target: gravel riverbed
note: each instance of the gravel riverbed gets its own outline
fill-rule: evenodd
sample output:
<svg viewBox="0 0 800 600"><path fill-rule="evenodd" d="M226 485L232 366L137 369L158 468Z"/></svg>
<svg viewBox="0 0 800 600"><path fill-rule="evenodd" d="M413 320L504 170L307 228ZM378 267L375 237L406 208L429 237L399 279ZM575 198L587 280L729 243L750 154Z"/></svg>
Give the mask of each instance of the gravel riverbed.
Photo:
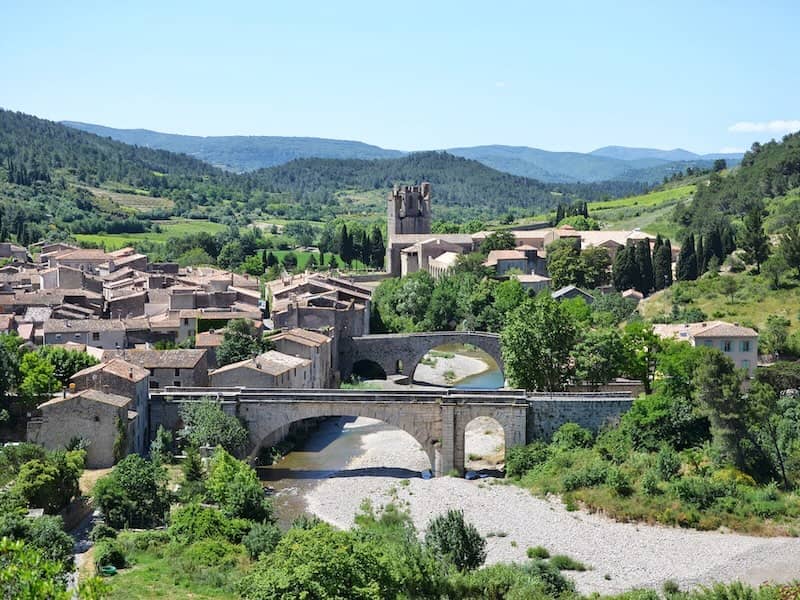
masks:
<svg viewBox="0 0 800 600"><path fill-rule="evenodd" d="M569 573L581 592L615 593L638 587L659 588L665 580L673 580L683 588L718 581L742 580L754 584L770 581L787 581L800 578L800 538L762 538L722 532L703 532L666 527L618 523L599 515L580 511L570 512L556 499L538 499L525 490L491 478L472 481L447 477L424 480L420 478L404 479L395 475L401 469L423 470L429 468L427 456L411 437L399 430L383 430L362 436L362 453L351 461L339 476L333 474L306 494L307 510L338 527L349 528L363 500L368 498L375 507L392 502L408 509L418 531L423 532L431 518L451 508L460 508L488 540L488 563L527 561L526 548L540 545L554 554L567 554L585 563L591 569L581 573ZM468 434L467 448L487 446L486 440L477 439L486 432L475 428ZM350 427L374 426L372 419L358 418ZM360 470L357 475L346 472L354 469Z"/></svg>

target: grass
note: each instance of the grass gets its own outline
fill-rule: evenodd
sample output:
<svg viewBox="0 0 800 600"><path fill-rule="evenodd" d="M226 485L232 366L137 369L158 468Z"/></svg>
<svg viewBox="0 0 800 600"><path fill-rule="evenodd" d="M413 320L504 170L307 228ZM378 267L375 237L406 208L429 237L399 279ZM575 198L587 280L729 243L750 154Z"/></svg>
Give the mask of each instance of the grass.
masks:
<svg viewBox="0 0 800 600"><path fill-rule="evenodd" d="M127 189L123 186L119 185L112 189L92 187L87 188L95 197L101 201L105 199L126 208L132 209L138 212L146 212L159 209L172 209L174 206L174 202L167 198L150 196L148 192L144 190L138 190L131 188Z"/></svg>
<svg viewBox="0 0 800 600"><path fill-rule="evenodd" d="M153 221L161 227L161 232L152 231L143 233L109 234L75 234L77 241L101 245L110 251L144 241L159 243L165 243L170 238L183 236L203 232L208 232L212 235L225 230L226 226L222 224L204 220L178 219L172 219L164 221Z"/></svg>
<svg viewBox="0 0 800 600"><path fill-rule="evenodd" d="M638 228L653 234L660 234L674 239L678 233L678 226L670 219L676 205L691 201L696 188L694 184L670 187L641 195L602 202L593 202L589 204L589 212L592 217L602 222L604 229L617 229L630 230Z"/></svg>
<svg viewBox="0 0 800 600"><path fill-rule="evenodd" d="M131 567L119 570L116 576L106 579L111 588L108 596L109 600L140 598L144 599L157 598L204 600L230 599L236 597L235 590L231 584L243 574L248 559L241 555L236 565L224 565L228 568L220 568L197 566L194 570L183 558L183 549L177 548L170 544L145 550L134 550L128 557Z"/></svg>
<svg viewBox="0 0 800 600"><path fill-rule="evenodd" d="M785 316L791 322L790 333L800 331L800 294L793 281L783 280L784 288L772 290L763 276L757 276L749 273L722 274L716 277L707 275L693 282L678 282L666 290L654 294L639 305L639 312L648 319L671 314L672 304L677 304L683 308L694 307L703 311L710 320L720 319L760 329L764 327L768 316L773 315ZM724 277L732 277L736 282L736 291L733 296L733 303L730 297L722 293L720 281Z"/></svg>

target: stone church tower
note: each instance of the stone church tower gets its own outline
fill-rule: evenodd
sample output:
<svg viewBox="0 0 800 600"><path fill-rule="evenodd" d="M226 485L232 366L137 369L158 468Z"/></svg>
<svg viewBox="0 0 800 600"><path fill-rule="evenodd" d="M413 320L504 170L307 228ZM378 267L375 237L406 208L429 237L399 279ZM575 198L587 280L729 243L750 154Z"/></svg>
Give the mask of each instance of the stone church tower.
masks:
<svg viewBox="0 0 800 600"><path fill-rule="evenodd" d="M413 234L427 234L431 232L431 188L430 183L424 182L417 186L399 186L395 185L388 199L388 236L390 240L394 235Z"/></svg>

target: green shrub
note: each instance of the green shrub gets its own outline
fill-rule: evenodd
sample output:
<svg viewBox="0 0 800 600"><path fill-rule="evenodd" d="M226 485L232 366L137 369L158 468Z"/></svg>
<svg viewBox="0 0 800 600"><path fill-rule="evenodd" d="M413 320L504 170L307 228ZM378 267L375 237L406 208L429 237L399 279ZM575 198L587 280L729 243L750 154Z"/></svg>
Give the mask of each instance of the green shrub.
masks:
<svg viewBox="0 0 800 600"><path fill-rule="evenodd" d="M535 559L546 559L550 557L550 554L548 550L542 546L537 546L528 548L526 553L528 558Z"/></svg>
<svg viewBox="0 0 800 600"><path fill-rule="evenodd" d="M669 446L665 445L660 448L657 455L656 462L656 469L661 479L665 481L670 481L680 473L681 465L681 459L677 452Z"/></svg>
<svg viewBox="0 0 800 600"><path fill-rule="evenodd" d="M587 567L582 563L571 557L566 555L553 555L549 560L549 564L559 570L586 571Z"/></svg>
<svg viewBox="0 0 800 600"><path fill-rule="evenodd" d="M550 454L550 449L546 443L540 441L536 441L525 446L518 446L507 449L505 467L507 476L514 477L519 477L543 463L547 460Z"/></svg>
<svg viewBox="0 0 800 600"><path fill-rule="evenodd" d="M484 561L486 557L486 540L482 538L474 526L464 520L463 511L450 509L447 513L433 518L425 535L425 544L433 554L450 562L459 570L470 570L479 567Z"/></svg>
<svg viewBox="0 0 800 600"><path fill-rule="evenodd" d="M128 527L139 528L148 528L162 524L169 508L170 496L167 486L167 477L163 468L135 454L131 454L118 463L110 474L100 479L95 486L93 496L108 525L117 529Z"/></svg>
<svg viewBox="0 0 800 600"><path fill-rule="evenodd" d="M209 507L203 507L196 503L176 509L171 515L169 530L169 535L176 541L183 544L189 544L203 539L216 538L223 539L236 543L240 542L250 527L250 523L240 519L230 519L217 509Z"/></svg>
<svg viewBox="0 0 800 600"><path fill-rule="evenodd" d="M241 554L241 546L234 545L227 541L219 539L204 539L193 543L184 549L182 556L182 563L189 563L193 568L204 567L213 567L222 569L227 568L233 568L237 563Z"/></svg>
<svg viewBox="0 0 800 600"><path fill-rule="evenodd" d="M729 494L730 489L728 485L719 483L706 478L692 476L678 479L672 482L671 487L672 491L680 500L694 505L701 510L705 510L709 508L714 504L716 500Z"/></svg>
<svg viewBox="0 0 800 600"><path fill-rule="evenodd" d="M594 439L593 433L589 430L575 423L565 423L553 434L552 441L552 445L561 450L570 450L580 448L588 448L592 446Z"/></svg>
<svg viewBox="0 0 800 600"><path fill-rule="evenodd" d="M607 485L619 496L628 496L633 493L633 490L630 479L626 473L616 466L608 469L606 480Z"/></svg>
<svg viewBox="0 0 800 600"><path fill-rule="evenodd" d="M508 564L496 564L474 571L459 573L451 576L449 581L450 593L447 597L471 599L494 600L504 600L543 599L551 596L548 592L548 588L539 577L530 573L522 565Z"/></svg>
<svg viewBox="0 0 800 600"><path fill-rule="evenodd" d="M221 448L217 448L210 462L206 486L210 499L219 505L221 510L229 517L248 519L259 522L272 520L272 506L264 491L255 471L245 463L237 459Z"/></svg>
<svg viewBox="0 0 800 600"><path fill-rule="evenodd" d="M528 574L540 581L544 588L545 593L550 597L558 597L575 591L574 583L562 575L558 569L548 561L539 560L535 560L522 567Z"/></svg>
<svg viewBox="0 0 800 600"><path fill-rule="evenodd" d="M598 459L583 467L577 468L564 474L561 481L564 491L572 491L577 489L596 486L605 482L608 475L608 464L603 461Z"/></svg>
<svg viewBox="0 0 800 600"><path fill-rule="evenodd" d="M667 596L676 594L680 593L680 587L675 581L671 580L666 580L662 585L662 589L663 593Z"/></svg>
<svg viewBox="0 0 800 600"><path fill-rule="evenodd" d="M73 566L73 555L74 541L70 535L64 531L62 517L45 515L27 522L26 543L40 550L45 559L61 563L66 570Z"/></svg>
<svg viewBox="0 0 800 600"><path fill-rule="evenodd" d="M120 532L117 537L118 541L127 552L140 551L145 551L165 546L171 541L168 531L161 529L159 530L149 530L136 532L128 531Z"/></svg>
<svg viewBox="0 0 800 600"><path fill-rule="evenodd" d="M104 523L97 522L90 533L89 538L92 542L97 542L103 539L113 539L117 537L117 531Z"/></svg>
<svg viewBox="0 0 800 600"><path fill-rule="evenodd" d="M254 560L265 554L271 553L277 545L282 536L281 531L273 524L256 523L251 529L243 538L242 543L247 550L250 557Z"/></svg>
<svg viewBox="0 0 800 600"><path fill-rule="evenodd" d="M94 558L96 567L99 571L102 566L113 566L117 568L124 568L127 564L127 560L123 549L121 545L117 540L111 539L105 539L96 544L94 548Z"/></svg>
<svg viewBox="0 0 800 600"><path fill-rule="evenodd" d="M660 477L657 471L653 469L648 469L643 475L640 481L641 489L642 493L646 496L652 496L657 495L660 491L658 484L660 480Z"/></svg>

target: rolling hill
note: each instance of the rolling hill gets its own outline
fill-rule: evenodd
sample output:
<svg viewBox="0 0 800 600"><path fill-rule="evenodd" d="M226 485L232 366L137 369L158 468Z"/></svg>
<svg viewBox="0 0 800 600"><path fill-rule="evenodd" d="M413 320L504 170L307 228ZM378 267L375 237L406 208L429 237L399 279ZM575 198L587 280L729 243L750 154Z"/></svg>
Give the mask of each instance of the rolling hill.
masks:
<svg viewBox="0 0 800 600"><path fill-rule="evenodd" d="M203 137L162 133L145 129L117 129L79 122L63 121L64 125L100 136L114 139L128 144L186 154L227 170L241 172L284 164L298 158L364 159L393 158L401 157L405 153L395 150L388 150L356 141L351 141L305 137L252 136L219 136Z"/></svg>
<svg viewBox="0 0 800 600"><path fill-rule="evenodd" d="M445 149L450 154L477 161L496 170L549 183L586 183L606 181L623 181L653 184L689 167L705 169L711 167L715 158L725 158L731 166L741 158L737 155L699 155L683 150L662 150L608 146L589 153L555 152L524 146L488 145ZM189 136L163 133L144 129L119 129L84 123L65 121L65 125L129 144L187 154L229 171L244 172L282 165L299 158L353 159L363 160L401 158L407 153L358 142L331 139L261 136Z"/></svg>

